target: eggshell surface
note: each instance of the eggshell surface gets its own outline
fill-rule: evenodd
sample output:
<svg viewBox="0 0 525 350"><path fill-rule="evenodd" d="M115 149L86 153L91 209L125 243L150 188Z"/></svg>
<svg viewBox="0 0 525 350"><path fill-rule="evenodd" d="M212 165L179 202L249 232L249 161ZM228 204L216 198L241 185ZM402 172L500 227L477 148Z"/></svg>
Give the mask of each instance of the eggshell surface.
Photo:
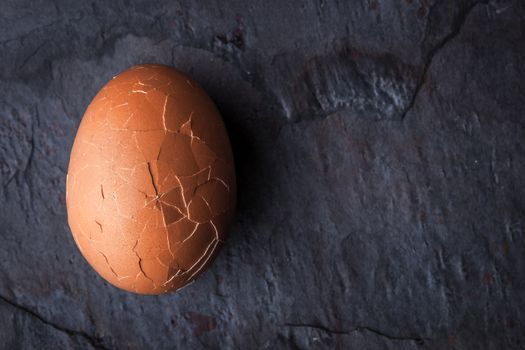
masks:
<svg viewBox="0 0 525 350"><path fill-rule="evenodd" d="M195 81L175 69L160 65L139 65L130 68L112 79L96 95L84 114L73 145L68 171L66 198L69 224L77 246L89 263L105 280L122 289L142 294L159 294L176 290L193 281L212 262L225 238L233 219L236 193L234 165L230 142L220 114L212 101Z"/></svg>

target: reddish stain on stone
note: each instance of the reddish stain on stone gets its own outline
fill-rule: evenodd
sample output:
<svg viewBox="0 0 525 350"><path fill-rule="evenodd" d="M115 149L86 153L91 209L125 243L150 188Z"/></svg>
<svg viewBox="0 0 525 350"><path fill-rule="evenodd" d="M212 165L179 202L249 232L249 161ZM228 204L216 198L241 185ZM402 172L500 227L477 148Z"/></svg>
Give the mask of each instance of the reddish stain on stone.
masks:
<svg viewBox="0 0 525 350"><path fill-rule="evenodd" d="M199 336L206 332L214 330L217 326L216 319L211 316L206 315L192 312L190 312L187 317L192 324L194 328L194 332L193 332L195 336Z"/></svg>
<svg viewBox="0 0 525 350"><path fill-rule="evenodd" d="M243 18L239 15L235 16L236 25L231 31L230 35L226 35L222 33L215 35L215 41L223 45L227 45L231 44L240 50L244 49L245 44L244 33L244 29Z"/></svg>
<svg viewBox="0 0 525 350"><path fill-rule="evenodd" d="M422 18L426 16L428 10L427 9L425 6L421 6L417 11L417 16L418 18Z"/></svg>
<svg viewBox="0 0 525 350"><path fill-rule="evenodd" d="M483 283L489 285L493 283L493 277L492 273L488 272L486 272L483 277Z"/></svg>
<svg viewBox="0 0 525 350"><path fill-rule="evenodd" d="M241 49L244 47L244 39L242 29L240 26L237 26L232 32L232 38L231 42L237 47Z"/></svg>
<svg viewBox="0 0 525 350"><path fill-rule="evenodd" d="M448 344L451 346L455 345L456 341L456 336L454 335L448 335Z"/></svg>
<svg viewBox="0 0 525 350"><path fill-rule="evenodd" d="M216 279L218 284L222 284L224 280L224 277L219 275L216 277Z"/></svg>
<svg viewBox="0 0 525 350"><path fill-rule="evenodd" d="M52 122L49 126L49 130L51 134L61 137L65 136L66 134L62 127L57 123L56 122Z"/></svg>
<svg viewBox="0 0 525 350"><path fill-rule="evenodd" d="M374 0L369 0L369 10L377 10L379 9L379 5L378 1Z"/></svg>

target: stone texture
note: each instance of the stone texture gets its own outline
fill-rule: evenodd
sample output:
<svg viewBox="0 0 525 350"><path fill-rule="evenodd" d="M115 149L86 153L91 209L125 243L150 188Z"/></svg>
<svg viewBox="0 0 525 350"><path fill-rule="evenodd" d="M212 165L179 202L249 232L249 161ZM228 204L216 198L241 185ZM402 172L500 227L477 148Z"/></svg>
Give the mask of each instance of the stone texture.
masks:
<svg viewBox="0 0 525 350"><path fill-rule="evenodd" d="M399 0L214 2L64 1L4 1L0 6L0 200L0 278L0 348L201 349L384 349L508 349L524 347L525 273L524 243L525 103L525 3L519 0L487 1L461 0ZM89 101L107 80L130 65L147 62L173 65L191 75L205 87L221 110L234 146L239 184L238 213L230 237L213 266L198 281L179 293L155 297L136 296L107 285L85 262L75 246L65 219L65 172L76 128Z"/></svg>

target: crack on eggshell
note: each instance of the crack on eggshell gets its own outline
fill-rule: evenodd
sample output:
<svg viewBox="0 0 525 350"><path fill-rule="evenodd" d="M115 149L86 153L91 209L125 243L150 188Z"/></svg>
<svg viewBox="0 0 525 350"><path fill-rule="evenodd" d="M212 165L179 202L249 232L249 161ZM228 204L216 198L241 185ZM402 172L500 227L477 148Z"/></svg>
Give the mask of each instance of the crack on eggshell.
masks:
<svg viewBox="0 0 525 350"><path fill-rule="evenodd" d="M114 270L111 266L108 259L106 255L100 251L97 250L103 257L107 265L112 273L118 278L119 278L119 276Z"/></svg>
<svg viewBox="0 0 525 350"><path fill-rule="evenodd" d="M163 125L164 130L167 130L166 121L166 109L169 97L169 95L166 95L163 107L162 117Z"/></svg>
<svg viewBox="0 0 525 350"><path fill-rule="evenodd" d="M157 255L155 258L161 266L163 266L167 268L169 268L169 266L163 263Z"/></svg>
<svg viewBox="0 0 525 350"><path fill-rule="evenodd" d="M108 267L113 275L117 278L118 281L121 281L125 279L131 277L129 276L121 276L118 274L116 272L111 265L107 257L104 253L97 249L95 249L103 258Z"/></svg>
<svg viewBox="0 0 525 350"><path fill-rule="evenodd" d="M135 282L139 275L141 274L146 278L151 281L152 285L153 285L154 289L158 288L153 279L150 278L145 272L142 265L142 259L139 255L136 250L135 250L139 242L139 240L138 238L135 244L132 249L138 259L138 266L140 270L140 273L136 276L135 280Z"/></svg>
<svg viewBox="0 0 525 350"><path fill-rule="evenodd" d="M217 241L219 241L220 242L218 229L217 228L213 221L214 220L210 220L210 224L211 224L214 230Z"/></svg>
<svg viewBox="0 0 525 350"><path fill-rule="evenodd" d="M101 234L102 232L103 234L103 229L102 225L99 221L95 220L95 223L99 226Z"/></svg>
<svg viewBox="0 0 525 350"><path fill-rule="evenodd" d="M178 270L176 274L172 274L171 277L170 275L166 282L163 283L163 286L165 286L171 283L175 278L180 276L179 272L183 271L182 270Z"/></svg>
<svg viewBox="0 0 525 350"><path fill-rule="evenodd" d="M175 258L175 255L172 249L170 239L169 232L167 229L166 236L166 240L168 251L173 259Z"/></svg>
<svg viewBox="0 0 525 350"><path fill-rule="evenodd" d="M180 126L178 132L179 133L189 136L193 139L194 136L193 133L191 126L192 126L192 120L193 112L191 112L189 116L187 121Z"/></svg>
<svg viewBox="0 0 525 350"><path fill-rule="evenodd" d="M218 244L218 240L214 240L207 248L201 257L196 261L194 265L192 265L188 271L191 271L195 266L199 265L199 268L192 273L187 279L187 280L191 280L195 276L203 269L207 262L209 260ZM199 264L204 257L206 257L203 263ZM213 248L210 249L211 245Z"/></svg>
<svg viewBox="0 0 525 350"><path fill-rule="evenodd" d="M150 176L152 185L155 191L156 199L160 198L159 197L159 192L156 184L155 181L151 168L151 163L149 162L147 162L148 169Z"/></svg>
<svg viewBox="0 0 525 350"><path fill-rule="evenodd" d="M200 224L198 223L197 222L193 230L185 239L181 241L181 243L185 243L187 240L191 239L193 235L194 235L198 228ZM188 220L192 221L189 218L188 216Z"/></svg>
<svg viewBox="0 0 525 350"><path fill-rule="evenodd" d="M131 113L125 122L124 125L125 127L128 123L129 125L129 123L132 118L133 116L134 118L134 113ZM123 129L126 130L130 130L128 129Z"/></svg>
<svg viewBox="0 0 525 350"><path fill-rule="evenodd" d="M76 139L67 180L66 196L69 208L77 208L75 213L84 213L83 208L90 208L87 212L95 215L100 231L95 241L91 228L84 230L82 221L72 225L73 233L79 232L85 239L76 241L84 255L96 267L84 242L112 245L112 249L124 248L128 243L136 258L136 274L122 277L118 276L104 253L96 249L119 282L120 287L138 292L153 293L169 290L178 290L193 281L209 263L223 239L228 221L223 218L224 214L231 213L232 189L234 182L233 166L229 149L220 150L221 158L206 140L201 127L195 130L196 123L204 123L205 116L196 102L194 109L188 109L181 84L196 88L188 79L177 81L158 72L151 74L151 70L141 66L125 72L106 85L92 102L84 117L90 126L82 126ZM92 194L92 188L82 185L89 182L91 172L97 181L97 194ZM201 254L180 254L190 249L198 249ZM152 241L151 234L164 235L161 241ZM157 246L144 249L144 244ZM130 71L138 75L133 78Z"/></svg>
<svg viewBox="0 0 525 350"><path fill-rule="evenodd" d="M226 188L229 193L230 191L230 187L224 182L225 181L221 179L216 177L211 177L213 178L209 178L217 181L218 181Z"/></svg>

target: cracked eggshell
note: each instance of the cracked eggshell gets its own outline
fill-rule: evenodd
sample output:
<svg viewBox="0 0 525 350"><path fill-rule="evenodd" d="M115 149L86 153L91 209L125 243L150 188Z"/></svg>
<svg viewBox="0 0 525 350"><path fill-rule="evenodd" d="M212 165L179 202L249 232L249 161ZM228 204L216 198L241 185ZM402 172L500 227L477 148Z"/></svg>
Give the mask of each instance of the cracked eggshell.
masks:
<svg viewBox="0 0 525 350"><path fill-rule="evenodd" d="M176 290L193 281L212 261L225 238L234 214L236 191L233 157L227 133L216 106L195 81L175 69L159 65L137 65L115 77L103 87L90 104L82 120L73 145L68 172L66 197L69 223L75 241L84 257L97 272L110 283L125 290L143 294L159 294Z"/></svg>

